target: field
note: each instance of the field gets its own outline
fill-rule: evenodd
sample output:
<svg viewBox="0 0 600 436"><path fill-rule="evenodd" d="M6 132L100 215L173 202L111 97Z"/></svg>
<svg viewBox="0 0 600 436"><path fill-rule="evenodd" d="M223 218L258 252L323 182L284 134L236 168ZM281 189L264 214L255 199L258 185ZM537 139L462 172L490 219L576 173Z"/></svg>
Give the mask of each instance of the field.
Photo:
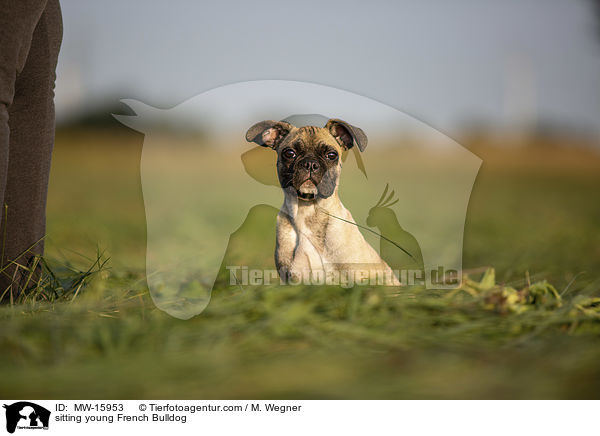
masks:
<svg viewBox="0 0 600 436"><path fill-rule="evenodd" d="M600 155L563 142L535 144L522 148L496 149L476 143L468 144L484 161L472 192L465 229L463 265L468 277L462 289L450 292L408 289L395 298L378 288L267 287L234 293L216 292L205 312L184 322L157 309L149 296L144 275L146 231L139 167L143 137L125 129L115 132L59 132L55 149L48 204L47 258L65 295L46 302L41 294L18 304L0 306L0 371L0 392L4 398L340 398L456 399L553 398L599 398L600 386L600 203ZM93 265L98 255L107 264L85 279L76 296L72 281Z"/></svg>

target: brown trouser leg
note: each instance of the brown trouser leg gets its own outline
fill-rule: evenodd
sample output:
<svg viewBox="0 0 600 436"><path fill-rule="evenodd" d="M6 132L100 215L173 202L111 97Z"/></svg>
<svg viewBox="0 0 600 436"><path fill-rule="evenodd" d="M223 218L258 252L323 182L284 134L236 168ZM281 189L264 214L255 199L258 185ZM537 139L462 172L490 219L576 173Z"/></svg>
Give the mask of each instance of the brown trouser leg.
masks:
<svg viewBox="0 0 600 436"><path fill-rule="evenodd" d="M2 205L0 243L2 252L0 280L0 296L9 288L7 295L19 293L21 271L12 261L26 266L34 255L42 253L45 233L45 210L51 155L54 139L54 89L56 64L62 37L62 21L58 0L0 0L0 205Z"/></svg>

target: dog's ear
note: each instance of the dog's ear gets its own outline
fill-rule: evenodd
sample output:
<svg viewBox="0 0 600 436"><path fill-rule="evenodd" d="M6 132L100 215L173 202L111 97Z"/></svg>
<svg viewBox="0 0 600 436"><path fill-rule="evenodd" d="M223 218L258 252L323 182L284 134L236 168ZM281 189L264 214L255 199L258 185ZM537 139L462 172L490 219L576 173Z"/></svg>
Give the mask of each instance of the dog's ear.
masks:
<svg viewBox="0 0 600 436"><path fill-rule="evenodd" d="M246 140L249 142L254 142L262 146L276 149L281 142L294 128L294 126L286 122L282 121L265 120L254 125L246 132Z"/></svg>
<svg viewBox="0 0 600 436"><path fill-rule="evenodd" d="M364 151L367 145L368 140L366 135L362 129L351 125L340 119L330 119L325 126L340 145L347 149L352 148L355 142L357 144L360 151Z"/></svg>

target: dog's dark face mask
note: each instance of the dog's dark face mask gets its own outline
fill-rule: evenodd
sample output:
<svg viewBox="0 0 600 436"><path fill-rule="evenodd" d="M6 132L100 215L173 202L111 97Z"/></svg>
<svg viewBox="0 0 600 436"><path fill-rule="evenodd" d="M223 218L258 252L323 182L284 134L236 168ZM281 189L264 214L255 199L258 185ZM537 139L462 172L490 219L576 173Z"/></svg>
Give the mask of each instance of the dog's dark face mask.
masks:
<svg viewBox="0 0 600 436"><path fill-rule="evenodd" d="M246 135L247 140L272 148L278 152L277 168L280 185L286 191L293 191L300 200L311 201L320 198L328 198L334 193L337 187L341 168L342 153L357 143L361 152L366 146L367 140L363 131L340 120L329 120L324 128L309 126L297 128L285 122L264 121L255 125L249 129Z"/></svg>
<svg viewBox="0 0 600 436"><path fill-rule="evenodd" d="M336 189L341 168L341 154L343 150L331 135L316 128L308 126L295 130L278 147L278 156L277 167L279 180L283 189L293 188L300 199L310 201L317 197L326 198L332 195Z"/></svg>

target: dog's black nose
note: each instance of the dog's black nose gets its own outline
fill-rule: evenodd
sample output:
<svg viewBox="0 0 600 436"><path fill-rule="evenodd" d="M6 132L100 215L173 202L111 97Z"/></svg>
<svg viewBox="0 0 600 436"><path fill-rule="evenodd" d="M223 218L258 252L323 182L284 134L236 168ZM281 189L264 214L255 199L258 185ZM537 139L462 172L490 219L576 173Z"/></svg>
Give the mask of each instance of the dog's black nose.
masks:
<svg viewBox="0 0 600 436"><path fill-rule="evenodd" d="M307 159L302 162L302 166L307 170L310 172L315 172L319 170L320 166L320 165L317 160L313 159Z"/></svg>

